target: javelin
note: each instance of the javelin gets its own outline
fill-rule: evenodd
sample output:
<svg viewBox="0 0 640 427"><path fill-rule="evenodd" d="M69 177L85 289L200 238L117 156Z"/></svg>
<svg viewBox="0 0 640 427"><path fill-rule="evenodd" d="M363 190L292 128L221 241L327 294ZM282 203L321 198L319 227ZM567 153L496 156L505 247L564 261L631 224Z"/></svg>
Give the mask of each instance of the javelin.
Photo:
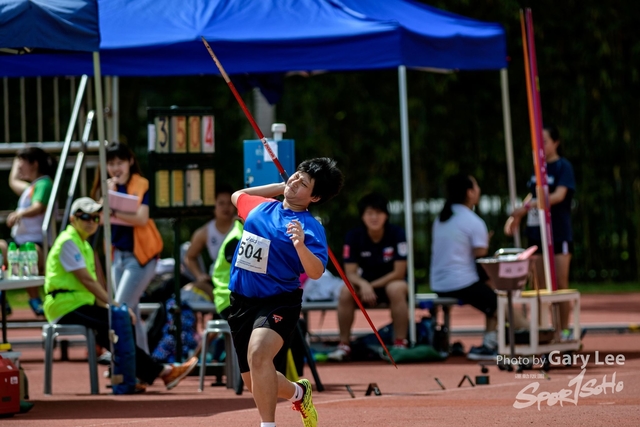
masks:
<svg viewBox="0 0 640 427"><path fill-rule="evenodd" d="M205 38L201 36L203 42L205 46L220 72L223 78L231 90L254 130L260 139L266 150L268 152L284 182L288 182L288 176L286 172L270 147L267 141L244 102L242 98L229 78L223 67ZM333 264L352 295L359 308L360 308L369 324L393 365L397 368L396 363L372 322L369 316L358 297L353 287L350 283L330 248L327 247L329 256Z"/></svg>
<svg viewBox="0 0 640 427"><path fill-rule="evenodd" d="M521 29L522 33L527 93L534 163L536 178L536 199L541 207L538 208L540 223L540 230L542 245L547 248L546 255L543 259L545 270L545 280L548 290L557 290L555 271L555 264L553 254L553 245L547 176L546 171L546 161L543 148L542 123L542 116L540 100L540 91L536 59L531 10L527 8L526 17L521 9L520 13Z"/></svg>
<svg viewBox="0 0 640 427"><path fill-rule="evenodd" d="M279 172L285 183L288 179L288 175L269 145L264 135L261 131L240 95L233 84L205 38L201 36L203 42L225 81L228 85L254 130L258 136L267 152L268 152Z"/></svg>

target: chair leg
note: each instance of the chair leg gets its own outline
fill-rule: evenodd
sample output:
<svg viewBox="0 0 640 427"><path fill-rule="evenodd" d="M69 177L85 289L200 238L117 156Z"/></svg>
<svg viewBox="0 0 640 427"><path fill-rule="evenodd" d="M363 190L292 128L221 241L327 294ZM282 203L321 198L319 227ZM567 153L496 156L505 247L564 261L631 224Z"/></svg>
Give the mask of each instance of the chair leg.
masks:
<svg viewBox="0 0 640 427"><path fill-rule="evenodd" d="M44 395L51 395L52 383L52 372L54 332L52 328L47 328L46 331L44 347L45 347L44 387Z"/></svg>
<svg viewBox="0 0 640 427"><path fill-rule="evenodd" d="M97 360L96 351L95 334L92 329L87 328L85 336L86 336L86 339L88 351L88 360L90 380L90 386L91 394L95 395L99 394L99 386L97 370Z"/></svg>
<svg viewBox="0 0 640 427"><path fill-rule="evenodd" d="M202 345L200 359L200 368L199 383L199 387L198 391L201 392L203 391L204 383L204 379L206 367L206 359L207 347L208 347L207 343L209 332L205 332L202 338Z"/></svg>
<svg viewBox="0 0 640 427"><path fill-rule="evenodd" d="M307 363L311 371L315 381L318 392L324 391L324 387L321 381L318 373L316 367L315 361L312 354L309 346L307 342L302 329L299 322L298 322L296 326L297 333L298 333L304 348L305 355L307 359Z"/></svg>

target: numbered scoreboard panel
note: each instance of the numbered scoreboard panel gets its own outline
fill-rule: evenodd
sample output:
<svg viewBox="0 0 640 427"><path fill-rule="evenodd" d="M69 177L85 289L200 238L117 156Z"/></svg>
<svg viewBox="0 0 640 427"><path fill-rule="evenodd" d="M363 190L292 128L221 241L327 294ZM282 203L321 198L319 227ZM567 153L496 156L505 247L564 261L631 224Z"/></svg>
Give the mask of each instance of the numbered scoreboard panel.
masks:
<svg viewBox="0 0 640 427"><path fill-rule="evenodd" d="M147 111L148 148L149 154L149 178L151 187L150 212L153 217L210 216L215 200L215 170L214 166L215 140L215 119L211 109L203 107L149 107Z"/></svg>

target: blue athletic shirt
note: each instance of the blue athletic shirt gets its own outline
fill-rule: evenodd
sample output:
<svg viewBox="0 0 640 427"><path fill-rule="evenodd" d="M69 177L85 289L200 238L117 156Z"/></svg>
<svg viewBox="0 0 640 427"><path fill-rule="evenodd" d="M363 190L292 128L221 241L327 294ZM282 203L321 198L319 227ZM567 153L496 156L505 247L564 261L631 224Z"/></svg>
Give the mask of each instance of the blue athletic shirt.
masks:
<svg viewBox="0 0 640 427"><path fill-rule="evenodd" d="M245 219L243 234L232 261L229 289L245 297L262 298L294 291L301 286L299 277L304 271L302 264L286 229L291 220L297 220L301 223L305 236L305 246L326 266L328 259L327 243L324 228L308 211L297 212L284 208L281 201L245 194L241 194L237 202L238 214Z"/></svg>
<svg viewBox="0 0 640 427"><path fill-rule="evenodd" d="M571 163L566 159L562 157L555 162L547 163L547 172L549 191L550 195L559 186L563 186L568 189L567 193L563 201L557 204L551 206L551 218L553 238L554 242L573 242L571 219L571 206L576 187L575 175ZM539 226L527 226L527 238L537 241L541 240ZM532 194L536 195L536 177L534 173L526 186Z"/></svg>

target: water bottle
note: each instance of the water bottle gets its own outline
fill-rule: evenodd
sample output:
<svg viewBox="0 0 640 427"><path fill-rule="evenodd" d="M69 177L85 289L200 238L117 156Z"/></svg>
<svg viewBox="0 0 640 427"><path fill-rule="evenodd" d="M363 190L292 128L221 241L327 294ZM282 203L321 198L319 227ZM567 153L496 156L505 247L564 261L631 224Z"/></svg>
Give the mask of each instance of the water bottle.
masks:
<svg viewBox="0 0 640 427"><path fill-rule="evenodd" d="M34 277L39 276L38 259L38 253L34 242L30 242L26 244L27 246L27 261L29 273L29 276Z"/></svg>
<svg viewBox="0 0 640 427"><path fill-rule="evenodd" d="M28 247L26 243L19 246L19 261L20 265L19 269L21 278L28 278L30 273L29 271L28 256Z"/></svg>
<svg viewBox="0 0 640 427"><path fill-rule="evenodd" d="M20 279L20 256L15 242L11 242L9 245L7 255L7 261L8 265L7 276L8 279Z"/></svg>

